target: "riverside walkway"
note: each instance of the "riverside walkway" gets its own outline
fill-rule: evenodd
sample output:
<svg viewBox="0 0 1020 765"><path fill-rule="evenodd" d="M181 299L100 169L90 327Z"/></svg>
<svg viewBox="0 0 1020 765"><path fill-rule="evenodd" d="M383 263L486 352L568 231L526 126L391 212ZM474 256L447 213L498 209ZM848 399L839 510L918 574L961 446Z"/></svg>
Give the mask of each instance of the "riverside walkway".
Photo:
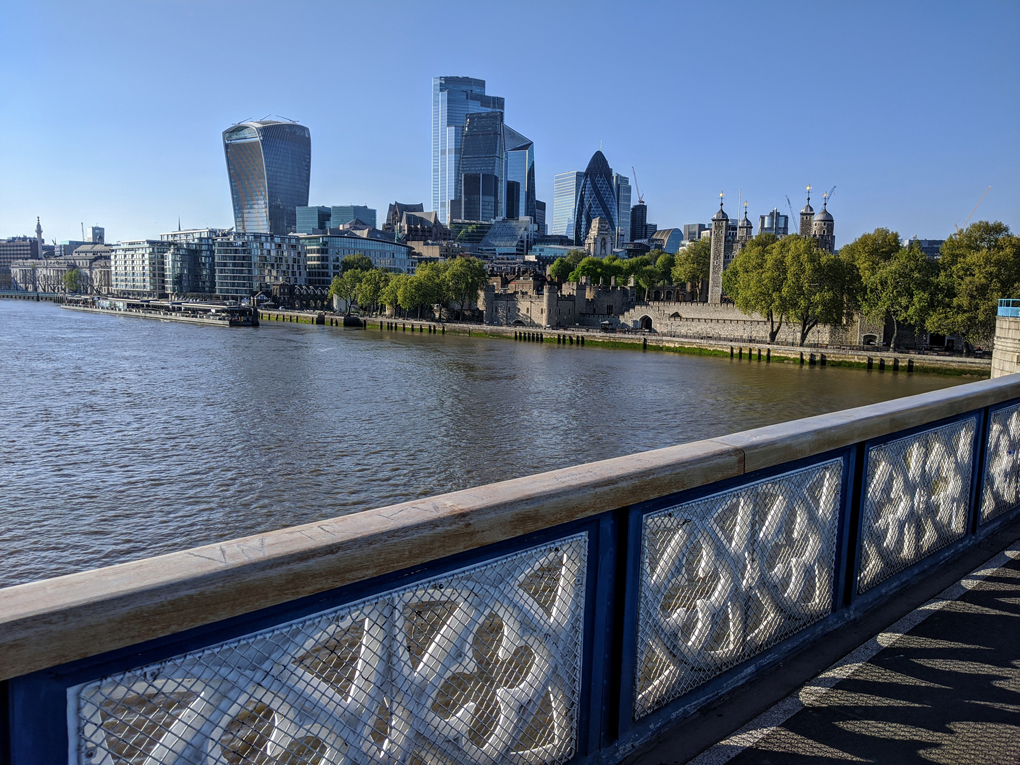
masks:
<svg viewBox="0 0 1020 765"><path fill-rule="evenodd" d="M1010 762L1016 726L1016 541L1020 519L1020 375L1011 375L876 404L498 483L175 553L0 590L0 762L157 765L195 763L421 765L685 762L696 756L750 762ZM963 590L923 605L959 579Z"/></svg>

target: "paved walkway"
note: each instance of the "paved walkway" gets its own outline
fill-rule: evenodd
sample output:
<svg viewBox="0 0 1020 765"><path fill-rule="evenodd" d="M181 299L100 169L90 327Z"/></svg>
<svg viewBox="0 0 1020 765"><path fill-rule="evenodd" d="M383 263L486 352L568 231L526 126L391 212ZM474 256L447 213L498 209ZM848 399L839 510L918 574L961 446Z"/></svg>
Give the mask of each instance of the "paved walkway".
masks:
<svg viewBox="0 0 1020 765"><path fill-rule="evenodd" d="M948 765L1020 764L1020 542L1016 542L954 585L881 632L757 718L690 761L694 765L790 765L806 763L944 763ZM677 763L666 740L640 758L642 763Z"/></svg>

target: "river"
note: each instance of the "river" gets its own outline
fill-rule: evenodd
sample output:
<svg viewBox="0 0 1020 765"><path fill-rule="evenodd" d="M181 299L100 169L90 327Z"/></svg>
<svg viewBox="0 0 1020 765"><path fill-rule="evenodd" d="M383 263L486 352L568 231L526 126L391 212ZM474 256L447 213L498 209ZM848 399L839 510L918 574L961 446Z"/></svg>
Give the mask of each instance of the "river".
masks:
<svg viewBox="0 0 1020 765"><path fill-rule="evenodd" d="M212 327L71 312L48 303L0 300L0 587L131 560L468 487L918 393L974 379L966 378L733 361L729 359L440 335L381 332L271 323L256 329Z"/></svg>

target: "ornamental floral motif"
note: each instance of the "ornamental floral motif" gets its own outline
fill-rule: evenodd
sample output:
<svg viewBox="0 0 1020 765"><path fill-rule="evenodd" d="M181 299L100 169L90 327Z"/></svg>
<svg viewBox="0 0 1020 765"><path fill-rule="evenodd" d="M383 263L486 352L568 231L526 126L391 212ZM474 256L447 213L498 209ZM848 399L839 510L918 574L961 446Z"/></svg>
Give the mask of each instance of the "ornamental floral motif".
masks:
<svg viewBox="0 0 1020 765"><path fill-rule="evenodd" d="M985 523L1020 504L1020 426L1020 404L994 411L990 419L981 510L981 522Z"/></svg>
<svg viewBox="0 0 1020 765"><path fill-rule="evenodd" d="M283 765L367 764L560 763L575 752L588 537L582 534L501 558L410 587L98 681L78 688L76 737L80 764L161 765L192 763Z"/></svg>

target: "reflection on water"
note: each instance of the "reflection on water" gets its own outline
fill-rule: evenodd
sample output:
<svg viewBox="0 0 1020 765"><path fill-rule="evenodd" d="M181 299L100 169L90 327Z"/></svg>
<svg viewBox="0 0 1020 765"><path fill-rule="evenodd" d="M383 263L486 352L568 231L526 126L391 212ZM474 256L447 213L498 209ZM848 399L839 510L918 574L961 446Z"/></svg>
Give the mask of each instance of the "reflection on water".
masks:
<svg viewBox="0 0 1020 765"><path fill-rule="evenodd" d="M273 324L256 329L230 329L77 313L47 303L0 300L0 390L2 524L0 528L0 586L87 569L472 486L917 393L965 381L958 378L859 371L459 337Z"/></svg>

